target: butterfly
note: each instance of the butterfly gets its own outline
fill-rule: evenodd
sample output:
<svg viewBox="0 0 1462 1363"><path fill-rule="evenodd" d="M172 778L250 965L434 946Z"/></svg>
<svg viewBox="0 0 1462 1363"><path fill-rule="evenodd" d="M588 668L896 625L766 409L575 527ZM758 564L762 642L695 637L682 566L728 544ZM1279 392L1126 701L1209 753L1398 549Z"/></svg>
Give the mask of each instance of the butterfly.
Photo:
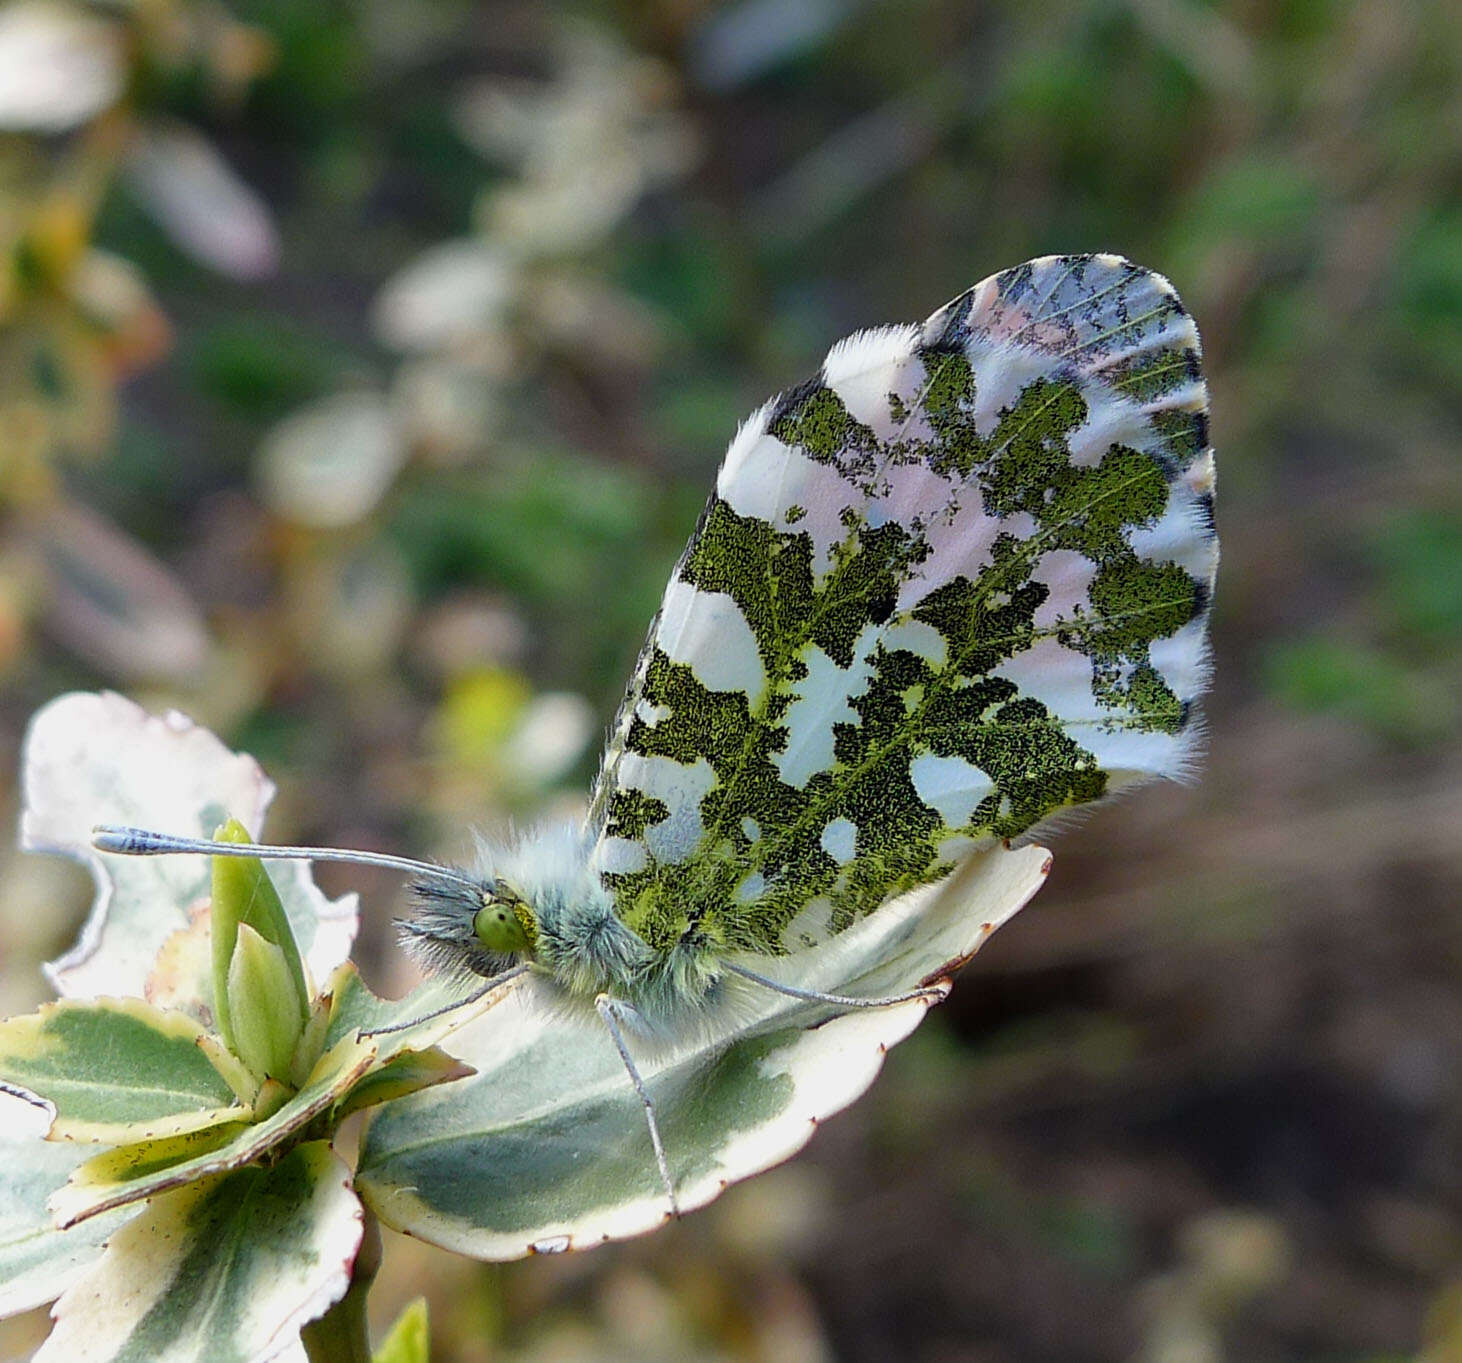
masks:
<svg viewBox="0 0 1462 1363"><path fill-rule="evenodd" d="M815 952L904 894L947 877L976 851L1152 778L1190 775L1200 739L1196 704L1210 677L1207 623L1217 562L1213 464L1197 328L1164 278L1110 254L1037 258L984 280L920 323L863 331L833 346L815 377L768 400L737 431L649 632L612 730L585 819L485 845L479 870L459 870L376 853L213 843L115 827L96 830L97 847L123 853L190 852L344 860L399 867L415 875L416 909L401 925L402 942L431 972L477 985L458 1007L530 972L566 1005L595 1010L643 1104L654 1160L672 1211L677 1197L652 1099L636 1066L636 1050L685 1032L739 991L768 990L845 1010L886 1007L936 990L869 999L807 989L766 974L765 962Z"/></svg>

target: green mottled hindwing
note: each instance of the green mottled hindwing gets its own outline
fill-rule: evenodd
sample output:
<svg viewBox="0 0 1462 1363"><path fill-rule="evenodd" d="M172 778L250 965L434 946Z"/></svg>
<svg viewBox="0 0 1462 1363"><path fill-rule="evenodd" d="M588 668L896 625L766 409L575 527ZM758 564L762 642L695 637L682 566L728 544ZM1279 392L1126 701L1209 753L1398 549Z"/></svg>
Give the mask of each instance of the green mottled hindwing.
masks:
<svg viewBox="0 0 1462 1363"><path fill-rule="evenodd" d="M750 418L733 440L709 503L673 575L618 718L594 798L595 864L625 922L661 952L687 937L729 949L781 953L821 942L899 893L943 876L977 843L1018 836L1053 814L1154 776L1182 776L1194 758L1196 700L1207 679L1206 619L1218 553L1211 511L1214 477L1196 328L1166 280L1114 256L1037 259L983 281L919 326L887 327L840 342L814 379L773 399Z"/></svg>

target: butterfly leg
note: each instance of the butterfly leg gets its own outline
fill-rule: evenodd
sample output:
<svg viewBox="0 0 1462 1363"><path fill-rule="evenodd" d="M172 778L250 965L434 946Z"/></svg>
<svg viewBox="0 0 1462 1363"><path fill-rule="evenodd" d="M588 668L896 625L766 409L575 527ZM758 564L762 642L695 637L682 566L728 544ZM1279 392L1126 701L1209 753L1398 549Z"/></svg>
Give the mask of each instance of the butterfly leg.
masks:
<svg viewBox="0 0 1462 1363"><path fill-rule="evenodd" d="M422 1023L478 1002L499 986L527 972L530 967L525 964L513 967L490 978L466 997L453 1002L406 1022L362 1031L361 1036L377 1036L414 1028Z"/></svg>
<svg viewBox="0 0 1462 1363"><path fill-rule="evenodd" d="M731 973L788 997L850 1008L880 1008L920 999L933 1003L941 1002L946 996L948 989L940 985L925 986L899 995L873 999L831 994L787 985L730 962L722 962L723 968Z"/></svg>
<svg viewBox="0 0 1462 1363"><path fill-rule="evenodd" d="M596 1009L609 1032L625 1068L644 1107L648 1127L659 1173L668 1196L672 1215L679 1218L680 1210L659 1130L654 1104L632 1059L620 1025L620 1003L607 995L601 993L595 1000Z"/></svg>

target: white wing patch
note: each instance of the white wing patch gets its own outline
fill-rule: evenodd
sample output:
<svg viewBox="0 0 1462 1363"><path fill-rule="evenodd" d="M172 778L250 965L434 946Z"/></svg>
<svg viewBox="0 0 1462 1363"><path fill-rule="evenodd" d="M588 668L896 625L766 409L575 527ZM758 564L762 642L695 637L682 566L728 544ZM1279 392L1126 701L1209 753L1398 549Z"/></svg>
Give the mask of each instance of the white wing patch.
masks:
<svg viewBox="0 0 1462 1363"><path fill-rule="evenodd" d="M687 664L704 686L713 691L742 691L754 697L760 695L766 681L755 639L734 600L724 593L705 593L682 581L672 580L663 602L657 642L670 660Z"/></svg>
<svg viewBox="0 0 1462 1363"><path fill-rule="evenodd" d="M994 784L979 768L958 757L944 757L926 753L913 759L910 765L910 775L920 799L932 808L952 827L959 827L969 821L978 803L994 790Z"/></svg>
<svg viewBox="0 0 1462 1363"><path fill-rule="evenodd" d="M623 762L625 783L661 801L669 811L666 817L650 826L644 837L649 853L656 860L672 864L684 861L696 851L705 832L700 813L701 801L716 784L716 775L704 757L689 765L664 757L627 754Z"/></svg>
<svg viewBox="0 0 1462 1363"><path fill-rule="evenodd" d="M855 647L853 666L842 668L817 646L809 649L803 660L808 675L791 688L793 697L785 716L786 739L784 748L772 759L783 781L792 786L803 786L814 773L828 769L834 761L835 724L857 722L858 718L850 703L864 692L871 672L871 640L865 635Z"/></svg>
<svg viewBox="0 0 1462 1363"><path fill-rule="evenodd" d="M895 418L890 410L889 394L894 391L910 403L916 394L917 376L912 373L908 362L920 339L920 328L911 325L885 327L859 333L838 343L829 351L822 368L822 382L835 391L850 414L884 440L899 438L904 422Z"/></svg>
<svg viewBox="0 0 1462 1363"><path fill-rule="evenodd" d="M841 866L851 861L854 857L856 846L857 825L847 818L837 818L832 820L822 829L819 839L822 849L836 862Z"/></svg>

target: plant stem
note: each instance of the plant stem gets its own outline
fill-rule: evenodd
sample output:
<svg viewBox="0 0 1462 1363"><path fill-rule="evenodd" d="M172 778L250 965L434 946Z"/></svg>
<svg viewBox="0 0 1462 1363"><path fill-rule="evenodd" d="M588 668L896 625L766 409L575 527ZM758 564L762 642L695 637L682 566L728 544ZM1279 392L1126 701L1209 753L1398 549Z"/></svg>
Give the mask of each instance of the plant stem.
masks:
<svg viewBox="0 0 1462 1363"><path fill-rule="evenodd" d="M366 1312L367 1294L381 1263L381 1239L378 1221L368 1208L363 1208L364 1222L361 1243L352 1268L352 1281L345 1295L320 1317L302 1328L301 1337L310 1363L372 1363Z"/></svg>

